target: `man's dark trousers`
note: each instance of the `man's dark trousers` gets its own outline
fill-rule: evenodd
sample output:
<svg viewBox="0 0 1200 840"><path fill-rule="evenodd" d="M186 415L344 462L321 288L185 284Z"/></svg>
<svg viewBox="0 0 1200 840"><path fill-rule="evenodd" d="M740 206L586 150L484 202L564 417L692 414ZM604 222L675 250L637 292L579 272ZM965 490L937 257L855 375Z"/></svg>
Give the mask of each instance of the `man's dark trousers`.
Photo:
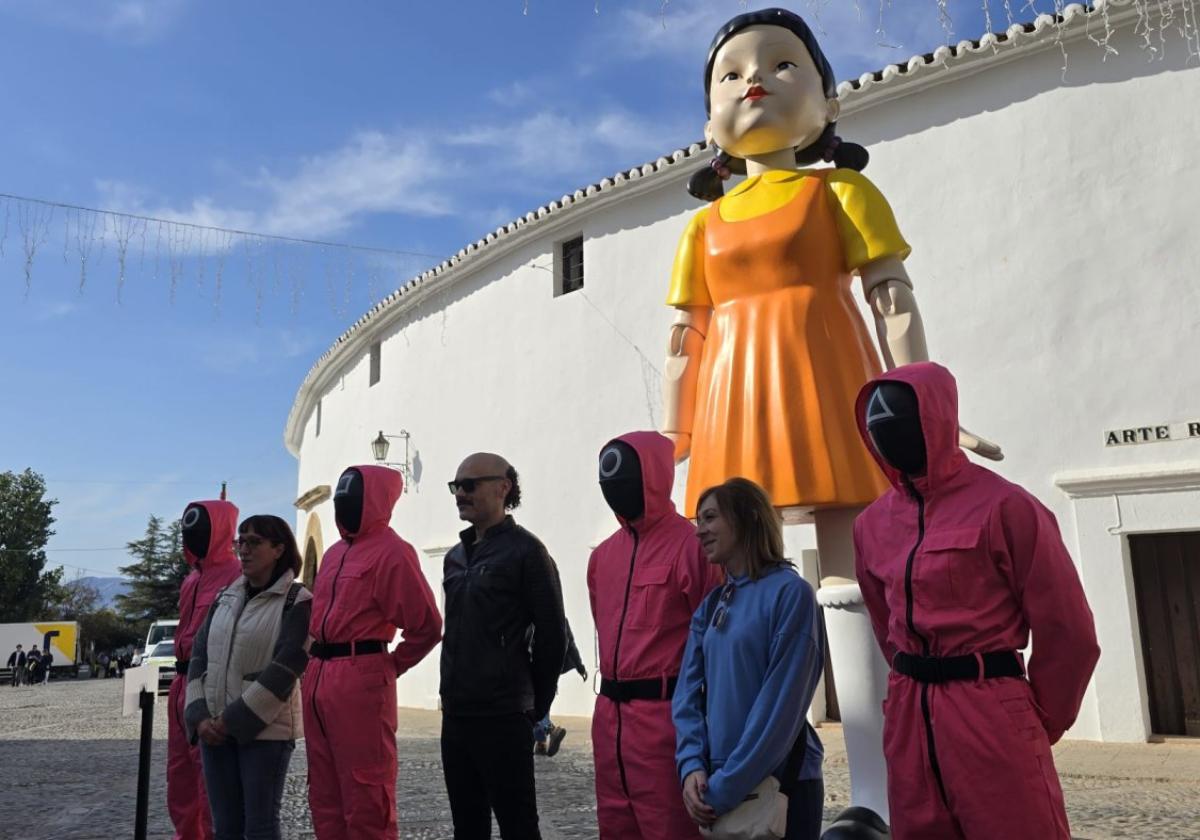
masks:
<svg viewBox="0 0 1200 840"><path fill-rule="evenodd" d="M501 716L459 716L444 714L441 737L442 762L454 826L454 840L488 840L491 836L491 812L494 811L502 840L540 840L533 767L533 723L526 714L515 713Z"/></svg>

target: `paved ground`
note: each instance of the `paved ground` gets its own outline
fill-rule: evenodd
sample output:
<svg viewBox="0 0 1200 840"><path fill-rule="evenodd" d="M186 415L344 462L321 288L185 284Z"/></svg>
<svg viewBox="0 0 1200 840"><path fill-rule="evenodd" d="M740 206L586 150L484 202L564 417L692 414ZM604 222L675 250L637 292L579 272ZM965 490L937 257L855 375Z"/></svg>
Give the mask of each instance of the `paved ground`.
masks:
<svg viewBox="0 0 1200 840"><path fill-rule="evenodd" d="M132 836L136 784L138 719L119 717L119 683L115 680L83 680L33 688L0 688L0 838L7 840L108 840ZM1107 745L1079 742L1063 744L1055 750L1075 835L1081 838L1200 838L1200 742L1177 741L1163 744ZM400 727L398 796L402 839L421 840L452 837L437 747L438 714L402 710ZM591 755L585 719L561 719L570 731L562 750L554 759L537 759L539 797L545 840L595 837ZM159 706L156 714L150 825L151 838L170 838L162 773L165 766L165 707ZM313 838L305 805L303 749L298 749L290 771L285 799L286 838ZM846 805L848 779L838 726L819 730L827 746L827 817Z"/></svg>

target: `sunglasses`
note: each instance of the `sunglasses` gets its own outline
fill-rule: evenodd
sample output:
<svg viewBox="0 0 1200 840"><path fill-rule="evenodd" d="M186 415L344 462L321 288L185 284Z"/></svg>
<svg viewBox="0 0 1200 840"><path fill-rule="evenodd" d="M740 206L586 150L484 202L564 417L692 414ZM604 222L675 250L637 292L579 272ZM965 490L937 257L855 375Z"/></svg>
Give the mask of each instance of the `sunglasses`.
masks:
<svg viewBox="0 0 1200 840"><path fill-rule="evenodd" d="M253 550L268 540L260 536L251 535L249 536L242 536L233 540L232 545L235 551L243 547L248 549Z"/></svg>
<svg viewBox="0 0 1200 840"><path fill-rule="evenodd" d="M732 600L737 587L732 583L727 583L723 588L718 601L718 605L713 615L712 626L719 630L722 628L729 614L729 604Z"/></svg>
<svg viewBox="0 0 1200 840"><path fill-rule="evenodd" d="M504 480L506 476L491 475L489 476L483 476L459 479L448 482L448 486L451 494L456 494L460 491L468 494L473 493L479 484L486 481Z"/></svg>

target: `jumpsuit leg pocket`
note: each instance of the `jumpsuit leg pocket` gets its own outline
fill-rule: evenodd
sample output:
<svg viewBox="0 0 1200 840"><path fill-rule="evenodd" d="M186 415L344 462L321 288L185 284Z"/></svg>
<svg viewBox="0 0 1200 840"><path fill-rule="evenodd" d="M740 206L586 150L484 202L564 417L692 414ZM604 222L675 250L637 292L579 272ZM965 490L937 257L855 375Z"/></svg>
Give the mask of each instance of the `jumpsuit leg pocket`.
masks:
<svg viewBox="0 0 1200 840"><path fill-rule="evenodd" d="M353 767L351 771L355 789L348 816L349 827L358 832L369 832L369 836L383 836L388 827L395 824L394 767L380 762Z"/></svg>

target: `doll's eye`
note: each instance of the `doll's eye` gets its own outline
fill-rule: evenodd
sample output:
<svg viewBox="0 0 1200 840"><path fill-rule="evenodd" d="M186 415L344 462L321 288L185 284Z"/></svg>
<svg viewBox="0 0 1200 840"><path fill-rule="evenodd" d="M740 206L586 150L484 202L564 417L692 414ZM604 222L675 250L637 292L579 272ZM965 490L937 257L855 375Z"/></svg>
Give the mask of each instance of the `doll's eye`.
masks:
<svg viewBox="0 0 1200 840"><path fill-rule="evenodd" d="M730 71L723 76L720 81L723 82L734 80L740 77L736 72Z"/></svg>
<svg viewBox="0 0 1200 840"><path fill-rule="evenodd" d="M785 60L780 62L777 66L776 70L781 71L797 67L798 65L794 62Z"/></svg>

